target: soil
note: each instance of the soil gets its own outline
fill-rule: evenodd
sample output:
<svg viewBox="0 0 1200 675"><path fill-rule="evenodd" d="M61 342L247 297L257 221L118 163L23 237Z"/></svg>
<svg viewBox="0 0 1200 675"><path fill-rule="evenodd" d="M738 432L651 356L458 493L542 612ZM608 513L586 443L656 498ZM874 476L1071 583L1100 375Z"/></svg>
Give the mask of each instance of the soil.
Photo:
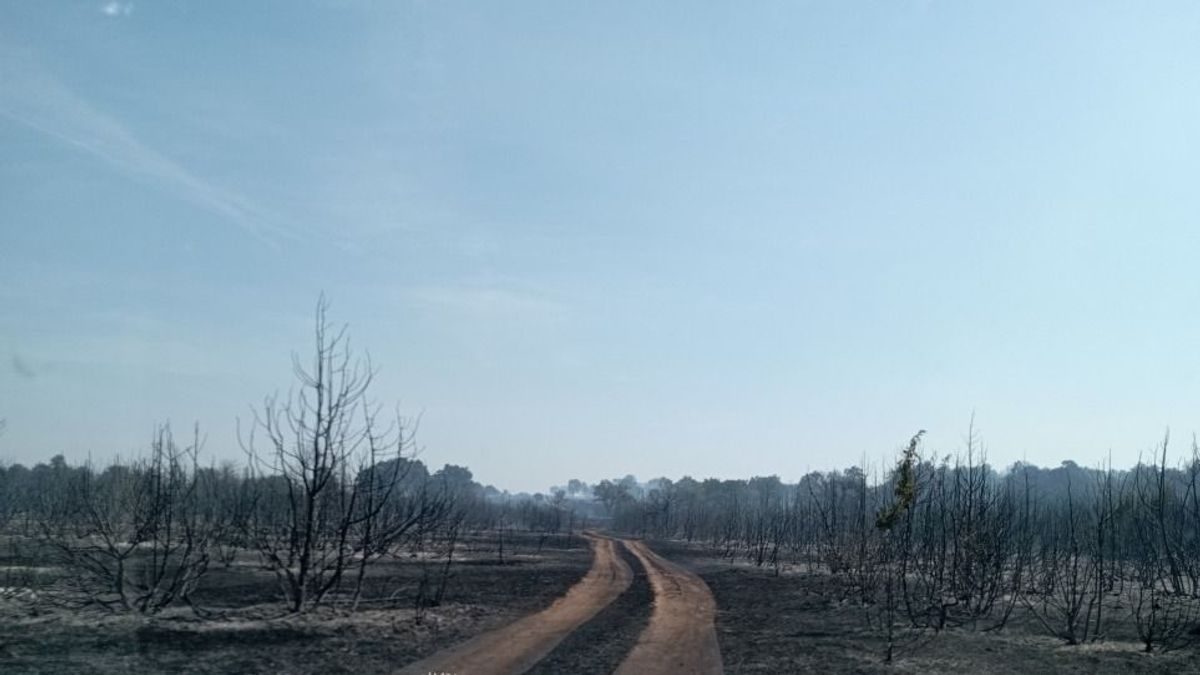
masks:
<svg viewBox="0 0 1200 675"><path fill-rule="evenodd" d="M442 604L417 613L408 597L430 565L418 559L388 560L369 574L368 595L375 600L355 614L332 607L300 615L283 614L273 576L245 560L212 572L195 598L209 611L204 619L181 607L152 618L64 610L31 599L24 580L52 578L62 570L34 566L34 559L0 545L0 568L9 586L26 590L0 597L0 673L226 673L230 672L385 673L411 663L416 671L582 673L636 672L825 673L1169 673L1200 672L1198 647L1146 654L1119 608L1113 606L1103 640L1074 647L1046 634L1033 618L1018 610L1003 630L988 632L961 627L926 633L902 632L894 663L884 664L884 636L867 622L867 610L851 600L837 579L818 570L785 566L779 571L728 560L706 548L675 542L644 542L591 537L545 537L508 533L502 563L493 535L465 540ZM399 590L399 603L385 600Z"/></svg>
<svg viewBox="0 0 1200 675"><path fill-rule="evenodd" d="M1127 626L1114 625L1103 642L1071 647L1045 633L1033 620L1015 614L1008 628L993 633L955 627L936 634L905 634L891 666L883 662L885 643L880 633L869 628L863 608L848 600L836 580L826 573L790 569L776 576L770 568L741 563L734 564L705 549L672 542L654 542L655 549L696 572L709 586L717 602L716 632L727 673L969 673L979 675L1006 673L1200 673L1200 657L1195 648L1150 654L1143 653Z"/></svg>
<svg viewBox="0 0 1200 675"><path fill-rule="evenodd" d="M502 565L488 540L467 542L440 606L425 609L419 620L409 598L422 572L416 560L386 561L373 570L370 581L377 590L402 591L400 603L369 604L354 614L329 608L301 615L282 615L274 576L242 562L227 568L214 568L195 597L211 616L202 620L186 608L174 609L152 618L69 611L39 603L0 601L0 673L205 673L258 672L315 673L393 673L399 664L409 663L549 605L583 577L592 559L582 537L541 537L510 532ZM4 564L21 565L31 561L8 559Z"/></svg>
<svg viewBox="0 0 1200 675"><path fill-rule="evenodd" d="M620 548L623 561L633 570L633 583L620 597L565 639L545 658L528 671L532 675L558 675L562 673L611 673L618 667L632 649L649 621L654 601L654 595L646 572L641 563L623 544Z"/></svg>
<svg viewBox="0 0 1200 675"><path fill-rule="evenodd" d="M443 673L470 673L474 675L498 675L524 672L548 654L573 631L586 623L618 597L632 584L632 570L618 555L620 543L614 539L588 534L593 554L593 564L587 575L566 594L546 609L479 636L405 668L400 672L415 675L433 672Z"/></svg>
<svg viewBox="0 0 1200 675"><path fill-rule="evenodd" d="M629 655L616 671L620 675L686 673L719 675L723 671L721 654L714 626L716 604L712 594L703 580L693 572L667 560L650 549L644 542L627 540L626 544L646 568L655 596L654 610L648 626Z"/></svg>
<svg viewBox="0 0 1200 675"><path fill-rule="evenodd" d="M576 587L549 608L409 666L400 672L416 675L427 673L470 673L474 675L497 675L530 671L598 673L614 672L626 674L691 673L719 675L723 668L713 622L716 610L713 597L701 577L657 555L644 542L589 535L595 557L592 570ZM639 621L615 614L626 607L610 605L633 585L632 567L617 554L623 548L635 558L653 595L652 611L635 640L631 639ZM606 630L614 623L627 629L614 635ZM613 611L604 616L606 606Z"/></svg>

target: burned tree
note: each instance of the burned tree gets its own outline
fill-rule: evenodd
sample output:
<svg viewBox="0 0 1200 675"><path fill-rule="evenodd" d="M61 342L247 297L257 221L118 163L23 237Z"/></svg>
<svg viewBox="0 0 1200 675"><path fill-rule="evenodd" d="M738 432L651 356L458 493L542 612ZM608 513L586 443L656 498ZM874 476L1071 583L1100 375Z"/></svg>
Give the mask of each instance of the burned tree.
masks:
<svg viewBox="0 0 1200 675"><path fill-rule="evenodd" d="M368 397L376 373L368 359L358 359L351 349L346 325L335 329L327 319L328 304L323 295L316 305L313 360L306 366L293 354L293 371L299 387L284 400L270 395L255 413L252 427L243 443L256 489L255 504L246 523L247 539L275 574L289 609L296 613L320 604L330 592L339 588L357 560L359 584L366 565L383 552L411 517L392 508L392 497L403 476L403 456L413 448L411 432L400 418L381 424L379 406Z"/></svg>
<svg viewBox="0 0 1200 675"><path fill-rule="evenodd" d="M50 469L50 481L38 507L36 540L71 574L64 577L56 597L68 603L153 614L177 601L187 602L208 568L213 542L225 525L221 513L210 507L222 497L210 495L213 487L198 466L199 432L191 445L181 448L175 442L168 426L156 431L149 456L128 464L113 464L98 475L89 464L75 469L58 460Z"/></svg>

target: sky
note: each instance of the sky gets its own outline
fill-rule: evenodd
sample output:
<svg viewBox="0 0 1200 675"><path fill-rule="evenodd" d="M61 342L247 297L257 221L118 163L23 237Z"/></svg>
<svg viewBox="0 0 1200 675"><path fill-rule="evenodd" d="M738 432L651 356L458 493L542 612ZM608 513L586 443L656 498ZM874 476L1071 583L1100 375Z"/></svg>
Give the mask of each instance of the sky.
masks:
<svg viewBox="0 0 1200 675"><path fill-rule="evenodd" d="M1200 425L1200 11L1197 3L1011 2L501 3L169 0L116 2L0 1L0 419L0 459L30 464L60 453L72 461L127 456L147 446L155 423L202 427L211 458L240 461L237 426L266 395L292 387L291 354L310 350L313 307L320 292L379 370L373 398L421 420L418 440L428 465L466 464L480 481L516 491L613 476L783 476L888 459L920 428L930 455L959 451L973 414L991 461L1131 465L1170 429L1180 454Z"/></svg>

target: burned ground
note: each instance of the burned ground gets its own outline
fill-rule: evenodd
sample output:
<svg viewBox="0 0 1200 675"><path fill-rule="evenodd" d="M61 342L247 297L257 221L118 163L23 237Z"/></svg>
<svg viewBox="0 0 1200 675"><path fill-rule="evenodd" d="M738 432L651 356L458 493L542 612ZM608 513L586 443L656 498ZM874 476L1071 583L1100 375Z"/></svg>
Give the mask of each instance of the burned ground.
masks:
<svg viewBox="0 0 1200 675"><path fill-rule="evenodd" d="M557 673L612 673L633 647L649 620L653 605L654 596L645 570L639 560L622 545L620 549L623 559L633 572L633 583L619 598L568 637L548 656L528 672L538 675L553 675Z"/></svg>
<svg viewBox="0 0 1200 675"><path fill-rule="evenodd" d="M730 562L702 547L662 541L653 543L656 551L696 571L713 591L718 609L716 625L726 673L818 672L823 673L1114 673L1179 673L1200 671L1200 655L1192 648L1152 654L1143 653L1131 627L1117 623L1102 641L1072 647L1050 636L1019 610L1004 630L986 632L964 628L904 635L894 664L883 664L884 638L869 626L863 608L847 598L832 575L788 568L777 576L770 568Z"/></svg>
<svg viewBox="0 0 1200 675"><path fill-rule="evenodd" d="M63 610L37 602L11 600L0 604L0 671L7 673L147 673L170 672L207 673L250 672L327 673L393 672L400 666L551 603L586 573L591 559L585 542L579 537L512 535L502 564L487 540L471 541L454 567L442 603L418 614L410 599L427 566L415 558L382 562L371 571L370 597L381 599L396 591L394 600L365 603L355 614L333 606L297 616L282 613L273 575L250 564L214 568L194 598L203 609L203 618L186 608L175 608L151 618ZM22 562L8 558L6 565Z"/></svg>
<svg viewBox="0 0 1200 675"><path fill-rule="evenodd" d="M213 569L196 598L203 615L178 607L151 618L62 609L19 597L0 601L0 671L7 673L80 673L233 672L352 673L388 672L549 605L587 572L591 558L582 538L517 535L508 543L503 564L488 538L470 540L455 565L442 604L418 613L411 603L412 592L431 564L414 557L383 562L370 573L368 601L354 614L334 605L301 615L283 613L272 574L246 561ZM934 672L1009 673L1178 673L1198 670L1196 648L1144 654L1133 630L1115 611L1102 640L1072 647L1049 635L1019 608L1004 630L986 632L963 627L902 635L895 663L883 664L884 640L837 578L820 571L785 566L778 575L771 568L730 561L701 546L657 541L654 550L698 573L716 597L716 628L725 669L728 673L807 672L837 673ZM621 596L566 639L530 672L612 673L630 651L649 620L654 598L642 564L622 547L622 557L634 572L633 585ZM9 578L27 562L10 552L1 561ZM37 577L53 576L53 568L42 567Z"/></svg>

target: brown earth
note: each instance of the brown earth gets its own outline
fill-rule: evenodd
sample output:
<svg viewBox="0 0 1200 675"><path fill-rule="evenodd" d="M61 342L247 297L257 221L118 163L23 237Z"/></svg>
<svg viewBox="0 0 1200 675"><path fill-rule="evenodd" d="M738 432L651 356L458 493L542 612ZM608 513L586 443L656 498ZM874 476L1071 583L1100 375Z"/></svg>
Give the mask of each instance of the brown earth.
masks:
<svg viewBox="0 0 1200 675"><path fill-rule="evenodd" d="M399 672L415 675L446 672L462 675L486 675L524 672L548 654L571 633L588 621L624 592L632 584L633 572L617 553L618 540L587 533L594 555L593 565L587 575L549 608L477 637L406 667Z"/></svg>
<svg viewBox="0 0 1200 675"><path fill-rule="evenodd" d="M718 674L724 672L714 624L716 605L712 594L703 580L692 572L661 557L640 541L624 541L645 567L655 594L655 607L649 625L629 655L617 670L618 675L641 675L663 673Z"/></svg>
<svg viewBox="0 0 1200 675"><path fill-rule="evenodd" d="M528 671L526 675L561 675L565 673L612 673L628 655L649 623L654 603L654 593L644 568L628 547L621 545L620 549L622 557L634 573L633 583L620 597L564 640L549 654Z"/></svg>
<svg viewBox="0 0 1200 675"><path fill-rule="evenodd" d="M612 673L722 673L722 651L713 622L719 611L709 587L697 574L658 555L644 543L593 535L550 538L529 533L506 533L508 554L501 559L496 535L476 534L465 539L441 605L423 608L412 605L411 592L427 580L428 566L419 558L387 560L368 573L363 609L350 613L336 604L299 615L288 614L280 607L272 576L246 559L212 571L195 597L205 609L202 616L180 606L153 617L113 615L12 598L0 602L0 673L114 672L135 673L165 672L214 673L232 672L347 673L395 672L402 663L406 673ZM0 567L32 569L33 560L24 553L0 556Z"/></svg>

